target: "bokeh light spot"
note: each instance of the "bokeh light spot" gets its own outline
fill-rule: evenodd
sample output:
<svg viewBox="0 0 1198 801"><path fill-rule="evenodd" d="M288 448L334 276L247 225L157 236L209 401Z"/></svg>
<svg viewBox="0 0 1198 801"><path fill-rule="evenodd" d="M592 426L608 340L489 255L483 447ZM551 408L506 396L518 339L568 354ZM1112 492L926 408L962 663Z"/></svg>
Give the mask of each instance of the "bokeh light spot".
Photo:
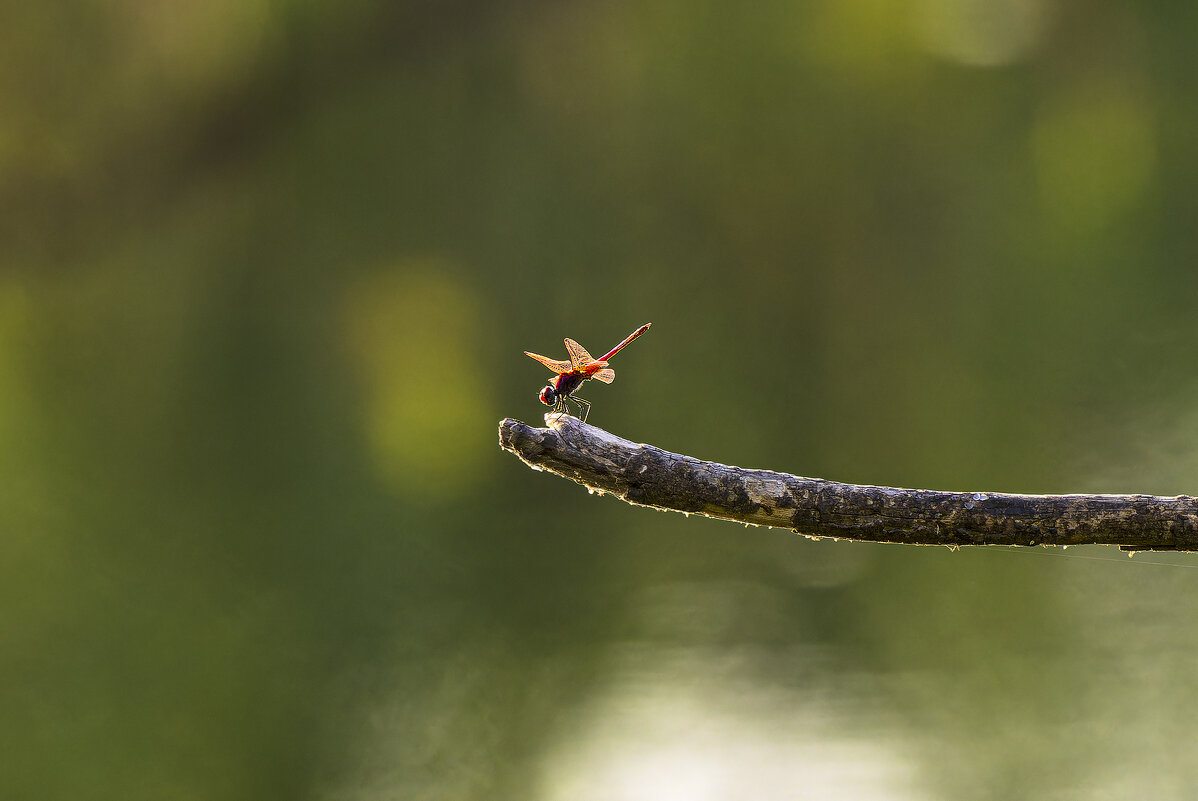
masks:
<svg viewBox="0 0 1198 801"><path fill-rule="evenodd" d="M415 498L442 499L468 492L479 472L475 443L470 434L486 417L485 382L479 381L479 301L434 261L399 264L395 269L369 274L350 288L345 305L345 331L350 350L361 377L364 402L362 423L377 471L385 483L398 492Z"/></svg>
<svg viewBox="0 0 1198 801"><path fill-rule="evenodd" d="M1000 66L1019 61L1033 51L1042 39L1048 15L1043 3L1038 0L920 0L915 20L918 34L929 51L949 60L972 66Z"/></svg>
<svg viewBox="0 0 1198 801"><path fill-rule="evenodd" d="M850 711L853 702L836 707L828 705L823 691L757 685L739 674L739 667L753 661L747 654L660 651L633 647L620 656L628 670L571 721L571 739L552 749L543 767L541 798L547 801L724 801L749 798L760 799L822 798L850 801L896 801L923 796L902 743L882 737L862 737ZM651 667L653 660L667 664L671 672ZM792 664L797 673L804 669L802 656ZM885 721L875 722L880 731L890 725ZM865 708L866 698L854 699Z"/></svg>

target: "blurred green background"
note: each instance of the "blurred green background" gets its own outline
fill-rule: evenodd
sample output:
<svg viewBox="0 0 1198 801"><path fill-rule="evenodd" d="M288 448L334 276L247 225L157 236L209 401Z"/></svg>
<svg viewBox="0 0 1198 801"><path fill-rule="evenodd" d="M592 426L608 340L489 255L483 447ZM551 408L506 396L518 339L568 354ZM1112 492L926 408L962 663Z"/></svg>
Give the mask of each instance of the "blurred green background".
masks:
<svg viewBox="0 0 1198 801"><path fill-rule="evenodd" d="M1194 493L1198 487L1198 273L1196 269L1198 17L1187 3L1053 3L1036 0L408 3L226 0L203 4L75 2L6 5L0 41L0 791L8 799L531 799L538 801L785 799L1191 799L1198 785L1192 722L1198 718L1198 561L1186 555L1126 557L1111 549L957 551L830 542L634 508L529 469L496 446L496 423L507 415L539 424L545 370L520 352L562 356L565 335L600 353L644 321L655 327L618 358L619 382L590 389L591 421L625 437L705 458L853 482L983 491Z"/></svg>

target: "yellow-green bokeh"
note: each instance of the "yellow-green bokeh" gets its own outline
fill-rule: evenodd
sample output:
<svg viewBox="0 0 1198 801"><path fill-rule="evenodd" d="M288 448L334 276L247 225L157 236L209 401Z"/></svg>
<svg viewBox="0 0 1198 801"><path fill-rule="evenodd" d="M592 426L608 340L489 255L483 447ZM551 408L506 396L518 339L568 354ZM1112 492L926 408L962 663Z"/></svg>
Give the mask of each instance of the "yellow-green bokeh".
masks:
<svg viewBox="0 0 1198 801"><path fill-rule="evenodd" d="M458 498L473 492L481 470L472 433L487 415L492 393L484 379L488 372L484 359L486 335L481 314L481 301L445 262L429 258L415 258L365 275L348 288L344 304L343 325L349 353L361 382L364 436L380 479L394 491L412 500L442 500Z"/></svg>

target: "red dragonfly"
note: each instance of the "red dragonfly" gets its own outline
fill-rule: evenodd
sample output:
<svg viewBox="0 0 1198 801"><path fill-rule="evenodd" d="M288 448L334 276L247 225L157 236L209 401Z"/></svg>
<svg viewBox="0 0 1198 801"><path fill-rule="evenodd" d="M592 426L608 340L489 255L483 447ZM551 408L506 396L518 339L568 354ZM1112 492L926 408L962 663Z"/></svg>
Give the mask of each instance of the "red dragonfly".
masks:
<svg viewBox="0 0 1198 801"><path fill-rule="evenodd" d="M568 401L574 401L578 406L584 423L589 413L591 403L573 394L585 381L592 378L604 383L611 383L615 378L615 371L608 366L609 359L649 329L651 324L646 323L628 336L603 356L596 360L576 341L566 337L564 341L571 361L559 361L526 351L525 354L538 361L556 374L540 392L539 398L543 404L553 407L554 411L564 411L569 414Z"/></svg>

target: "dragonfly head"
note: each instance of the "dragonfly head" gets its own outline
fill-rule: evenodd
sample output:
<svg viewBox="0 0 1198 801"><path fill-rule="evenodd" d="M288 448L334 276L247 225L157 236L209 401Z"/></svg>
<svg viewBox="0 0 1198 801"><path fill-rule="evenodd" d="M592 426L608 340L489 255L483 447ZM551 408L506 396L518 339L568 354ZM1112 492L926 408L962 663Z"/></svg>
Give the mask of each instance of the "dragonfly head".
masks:
<svg viewBox="0 0 1198 801"><path fill-rule="evenodd" d="M558 398L558 393L553 385L548 385L542 389L539 395L539 399L544 405L553 406L556 402Z"/></svg>

